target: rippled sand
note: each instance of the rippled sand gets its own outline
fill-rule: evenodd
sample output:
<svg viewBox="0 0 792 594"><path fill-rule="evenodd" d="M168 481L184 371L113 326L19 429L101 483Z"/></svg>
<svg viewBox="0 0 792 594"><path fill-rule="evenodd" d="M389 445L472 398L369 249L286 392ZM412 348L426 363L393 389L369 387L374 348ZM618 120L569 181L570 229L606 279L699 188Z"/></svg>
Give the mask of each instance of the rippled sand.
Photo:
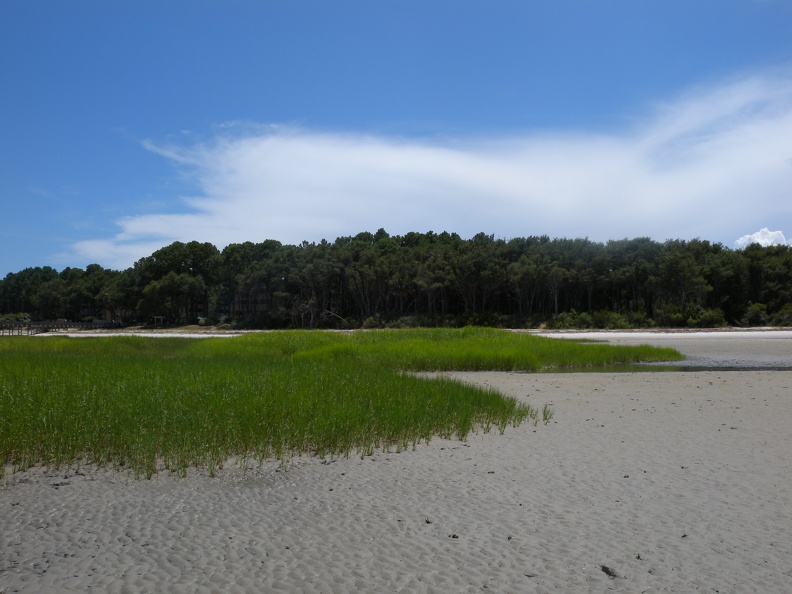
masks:
<svg viewBox="0 0 792 594"><path fill-rule="evenodd" d="M245 472L230 464L216 479L195 471L185 479L163 475L148 481L94 469L47 471L42 469L6 476L0 488L0 585L1 592L99 591L106 592L525 592L792 591L792 372L759 370L609 374L458 373L454 377L493 387L539 406L550 402L556 414L549 426L511 428L504 434L475 435L465 443L437 440L409 451L330 461L302 458L283 468L273 463ZM766 347L783 358L792 355L788 340ZM740 360L762 355L752 342ZM710 349L695 347L717 362L717 340Z"/></svg>

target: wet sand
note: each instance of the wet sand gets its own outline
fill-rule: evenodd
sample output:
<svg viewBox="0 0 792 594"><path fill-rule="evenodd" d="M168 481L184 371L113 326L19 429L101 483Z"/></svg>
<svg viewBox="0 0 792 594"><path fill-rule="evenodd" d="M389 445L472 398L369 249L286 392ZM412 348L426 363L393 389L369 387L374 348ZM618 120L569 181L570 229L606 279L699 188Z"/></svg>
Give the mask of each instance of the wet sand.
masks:
<svg viewBox="0 0 792 594"><path fill-rule="evenodd" d="M16 473L0 481L0 592L351 592L693 592L792 592L792 372L758 369L757 365L791 366L792 335L770 332L748 337L697 335L608 336L610 341L634 341L671 346L718 369L712 371L568 374L458 373L454 377L498 389L537 406L550 403L556 415L548 426L509 428L505 434L476 434L464 442L436 440L409 451L330 461L302 458L284 468L272 463L246 472L230 464L215 479L195 470L185 479L163 474L149 481L90 468ZM755 370L729 371L735 362Z"/></svg>

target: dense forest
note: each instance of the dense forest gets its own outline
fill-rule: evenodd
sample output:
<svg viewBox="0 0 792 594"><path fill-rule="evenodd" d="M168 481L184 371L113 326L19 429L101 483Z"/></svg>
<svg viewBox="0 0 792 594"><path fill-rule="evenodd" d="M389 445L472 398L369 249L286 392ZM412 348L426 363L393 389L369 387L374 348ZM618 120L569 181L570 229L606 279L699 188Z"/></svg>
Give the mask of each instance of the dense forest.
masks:
<svg viewBox="0 0 792 594"><path fill-rule="evenodd" d="M91 264L86 269L38 267L8 274L0 283L0 314L6 319L116 320L123 323L222 324L245 328L335 328L461 325L470 324L512 327L585 328L694 327L792 325L792 246L762 246L755 244L738 251L703 240L657 242L645 237L596 243L585 239L551 239L545 236L503 240L481 233L466 241L453 233L412 233L393 237L381 229L327 242L284 245L277 241L231 244L221 251L210 243L178 242L162 248L122 272Z"/></svg>

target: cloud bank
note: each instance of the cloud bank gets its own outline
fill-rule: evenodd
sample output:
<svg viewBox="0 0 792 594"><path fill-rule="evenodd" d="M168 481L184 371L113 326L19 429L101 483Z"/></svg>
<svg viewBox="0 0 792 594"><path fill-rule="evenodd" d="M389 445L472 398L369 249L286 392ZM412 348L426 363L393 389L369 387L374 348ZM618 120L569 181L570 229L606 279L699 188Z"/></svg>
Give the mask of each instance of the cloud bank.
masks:
<svg viewBox="0 0 792 594"><path fill-rule="evenodd" d="M629 128L612 133L562 132L523 133L511 137L415 139L316 131L283 126L223 128L212 142L185 146L146 142L144 147L173 162L196 185L196 196L180 197L175 213L125 217L117 221L120 230L113 238L79 242L72 250L90 260L120 269L172 241L208 241L221 248L230 243L276 239L284 243L315 241L384 228L394 235L414 231L454 231L467 238L481 231L504 238L546 234L552 237L587 237L596 241L644 236L659 240L701 238L741 246L754 235L764 242L768 225L788 224L792 210L792 79L789 71L775 71L696 89L672 101L654 106Z"/></svg>

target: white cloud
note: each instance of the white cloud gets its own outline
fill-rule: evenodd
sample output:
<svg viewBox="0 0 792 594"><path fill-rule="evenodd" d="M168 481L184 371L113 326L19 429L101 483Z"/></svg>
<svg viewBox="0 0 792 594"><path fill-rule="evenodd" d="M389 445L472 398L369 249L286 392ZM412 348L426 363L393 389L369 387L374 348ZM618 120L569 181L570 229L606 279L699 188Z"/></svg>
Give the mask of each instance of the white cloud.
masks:
<svg viewBox="0 0 792 594"><path fill-rule="evenodd" d="M761 230L749 235L745 235L736 240L735 245L736 247L741 249L755 243L765 247L775 245L786 245L787 241L784 235L781 231L771 231L766 227L761 229Z"/></svg>
<svg viewBox="0 0 792 594"><path fill-rule="evenodd" d="M597 241L647 235L657 240L698 237L724 243L770 220L789 220L792 213L792 171L787 162L792 154L792 77L788 71L777 71L696 90L654 109L637 127L610 134L531 133L507 138L472 138L449 140L404 139L355 134L326 133L280 126L245 126L234 123L211 143L190 146L146 144L147 148L178 164L200 189L196 196L181 198L178 213L126 217L117 222L121 231L111 239L77 243L73 250L89 259L122 267L172 241L209 241L221 248L229 243L273 239L288 243L334 238L383 227L395 235L413 231L454 231L467 238L481 231L503 237L547 234L554 237L588 237Z"/></svg>

